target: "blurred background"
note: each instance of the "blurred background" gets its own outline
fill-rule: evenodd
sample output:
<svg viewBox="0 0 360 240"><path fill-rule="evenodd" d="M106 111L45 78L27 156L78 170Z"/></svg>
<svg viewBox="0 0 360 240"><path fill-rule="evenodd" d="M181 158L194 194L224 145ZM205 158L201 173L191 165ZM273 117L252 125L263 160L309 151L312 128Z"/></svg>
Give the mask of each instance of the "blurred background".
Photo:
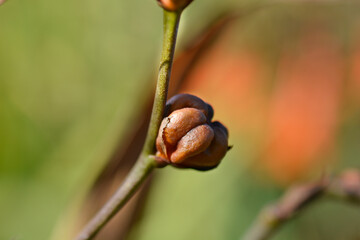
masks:
<svg viewBox="0 0 360 240"><path fill-rule="evenodd" d="M222 121L230 131L230 144L234 146L217 169L207 172L169 168L156 171L144 187L97 239L157 240L162 239L180 240L191 239L201 240L238 239L251 224L262 207L276 200L290 184L313 181L326 174L335 174L345 168L360 168L360 3L356 1L303 1L195 0L183 14L170 93L185 92L195 94L214 106L216 120ZM117 187L135 160L142 143L153 95L162 37L162 11L153 0L129 1L110 0L104 1L51 1L47 0L27 1L9 0L0 6L0 239L27 240L54 239L70 239ZM277 240L360 240L360 210L354 206L327 199L321 199L280 230L273 238Z"/></svg>

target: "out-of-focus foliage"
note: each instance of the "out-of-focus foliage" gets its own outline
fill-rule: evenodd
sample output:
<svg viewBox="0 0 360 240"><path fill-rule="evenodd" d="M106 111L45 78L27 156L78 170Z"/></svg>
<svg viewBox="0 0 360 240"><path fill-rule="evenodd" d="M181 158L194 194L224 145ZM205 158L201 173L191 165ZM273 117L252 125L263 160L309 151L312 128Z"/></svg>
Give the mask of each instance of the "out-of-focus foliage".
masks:
<svg viewBox="0 0 360 240"><path fill-rule="evenodd" d="M156 171L156 178L142 217L132 229L129 239L237 239L250 224L261 207L278 196L280 191L277 184L264 183L264 178L259 179L255 165L264 167L269 175L281 182L302 177L311 170L315 177L319 176L319 163L324 168L359 167L360 133L359 119L360 63L359 7L354 4L323 3L316 5L285 2L253 12L237 20L199 62L183 90L196 93L215 107L215 118L224 119L230 130L231 143L234 147L218 168L208 173L167 169ZM107 160L118 139L128 126L150 92L151 78L156 73L161 37L162 12L154 0L138 1L51 1L47 0L31 1L8 0L0 9L0 226L0 239L48 239L58 219L72 202L83 196ZM288 225L275 239L359 239L358 223L360 218L359 209L325 201L315 205L297 220ZM180 48L197 35L214 17L227 10L246 12L252 5L236 1L195 0L185 12L179 38Z"/></svg>
<svg viewBox="0 0 360 240"><path fill-rule="evenodd" d="M0 7L0 89L1 93L0 110L0 222L2 226L0 232L0 239L48 239L57 220L67 205L77 194L85 191L108 157L118 136L131 119L131 115L143 101L143 94L150 85L149 76L154 69L154 64L161 39L161 11L152 1L144 1L143 6L122 1L109 1L105 2L91 1L31 1L9 1Z"/></svg>

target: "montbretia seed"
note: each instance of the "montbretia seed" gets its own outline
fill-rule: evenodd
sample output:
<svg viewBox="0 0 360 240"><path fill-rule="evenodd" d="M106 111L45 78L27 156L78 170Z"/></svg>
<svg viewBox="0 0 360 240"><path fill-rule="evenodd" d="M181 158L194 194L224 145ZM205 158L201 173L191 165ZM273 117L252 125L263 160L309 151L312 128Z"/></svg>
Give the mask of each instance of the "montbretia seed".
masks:
<svg viewBox="0 0 360 240"><path fill-rule="evenodd" d="M162 121L156 141L157 155L157 159L177 167L184 168L191 168L201 170L206 170L211 169L217 166L225 155L228 149L228 131L219 121L211 122L213 115L213 108L198 97L188 94L179 94L170 99L167 103L165 111L165 117Z"/></svg>

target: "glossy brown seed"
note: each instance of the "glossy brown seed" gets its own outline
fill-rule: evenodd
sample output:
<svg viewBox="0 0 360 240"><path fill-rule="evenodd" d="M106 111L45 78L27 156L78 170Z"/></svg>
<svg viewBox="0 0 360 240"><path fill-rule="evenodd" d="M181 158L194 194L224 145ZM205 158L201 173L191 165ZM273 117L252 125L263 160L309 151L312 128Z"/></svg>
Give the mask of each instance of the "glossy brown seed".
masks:
<svg viewBox="0 0 360 240"><path fill-rule="evenodd" d="M193 108L182 108L184 109L174 111L167 117L163 132L163 136L164 142L170 145L175 146L182 137L188 132L195 127L202 124L206 123L206 118L204 114L200 110Z"/></svg>
<svg viewBox="0 0 360 240"><path fill-rule="evenodd" d="M204 114L200 110L193 108L182 108L184 109L177 110L171 113L168 117L164 118L161 124L156 142L158 151L169 158L171 153L175 150L177 144L182 137L188 132L192 129L199 125L206 123L206 118Z"/></svg>
<svg viewBox="0 0 360 240"><path fill-rule="evenodd" d="M188 158L178 165L180 167L189 167L200 170L208 170L216 167L221 161L221 160L225 155L228 149L228 137L226 128L220 123L216 121L216 124L213 124L214 138L210 146L204 151L199 154L192 157Z"/></svg>
<svg viewBox="0 0 360 240"><path fill-rule="evenodd" d="M194 108L198 109L204 113L208 120L211 120L213 116L213 110L211 106L199 98L193 95L187 94L178 94L169 99L166 105L165 112L165 116L167 116L172 112L179 109L186 108Z"/></svg>
<svg viewBox="0 0 360 240"><path fill-rule="evenodd" d="M171 98L166 105L166 115L161 124L156 142L156 147L158 151L156 155L156 159L162 166L168 164L181 168L191 168L201 170L208 170L216 167L225 155L228 150L228 132L225 126L218 122L211 122L214 113L212 107L199 98L189 94L180 94Z"/></svg>
<svg viewBox="0 0 360 240"><path fill-rule="evenodd" d="M209 125L205 124L204 125L200 125L192 129L178 142L176 150L172 153L170 158L171 162L176 164L180 163L184 161L188 158L198 154L206 150L210 145L214 137L214 131Z"/></svg>

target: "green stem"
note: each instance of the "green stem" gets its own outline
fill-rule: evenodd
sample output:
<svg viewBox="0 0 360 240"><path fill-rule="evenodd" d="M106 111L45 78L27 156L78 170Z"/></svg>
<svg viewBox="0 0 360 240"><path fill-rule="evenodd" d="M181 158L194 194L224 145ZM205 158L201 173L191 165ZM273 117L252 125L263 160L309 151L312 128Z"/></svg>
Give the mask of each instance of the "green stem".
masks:
<svg viewBox="0 0 360 240"><path fill-rule="evenodd" d="M132 196L145 180L156 166L156 162L152 156L155 151L155 143L159 127L161 123L166 102L169 83L176 42L176 40L181 11L177 12L169 12L164 9L164 35L162 52L158 77L156 90L152 113L148 131L143 149L136 163L122 184L112 197L90 221L80 233L75 240L92 240L97 234L126 203Z"/></svg>
<svg viewBox="0 0 360 240"><path fill-rule="evenodd" d="M172 65L176 42L179 20L180 20L181 12L171 12L164 10L164 30L163 45L156 90L152 113L148 131L144 147L144 153L151 154L154 150L155 142L161 122L163 118L163 113L167 98L168 87L171 74Z"/></svg>
<svg viewBox="0 0 360 240"><path fill-rule="evenodd" d="M86 226L78 236L76 239L79 240L89 240L94 238L97 234L106 224L125 204L131 197L151 172L155 166L153 159L147 156L141 156L136 163L122 184L112 197L101 209L95 216Z"/></svg>

